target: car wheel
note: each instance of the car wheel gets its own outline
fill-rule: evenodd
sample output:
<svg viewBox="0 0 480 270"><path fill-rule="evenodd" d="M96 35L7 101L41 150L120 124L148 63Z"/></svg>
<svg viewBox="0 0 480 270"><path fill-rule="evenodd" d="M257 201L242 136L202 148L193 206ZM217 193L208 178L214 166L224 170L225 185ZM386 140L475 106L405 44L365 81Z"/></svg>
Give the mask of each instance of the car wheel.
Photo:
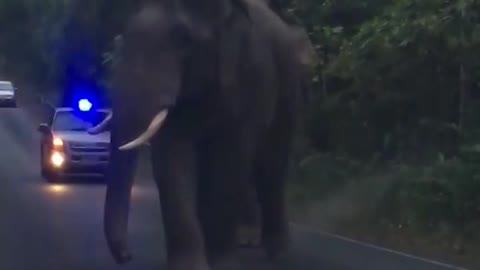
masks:
<svg viewBox="0 0 480 270"><path fill-rule="evenodd" d="M41 170L41 176L46 179L49 177L49 173L47 169L42 167Z"/></svg>
<svg viewBox="0 0 480 270"><path fill-rule="evenodd" d="M41 174L42 178L45 178L43 179L48 180L50 178L50 174L48 170L48 169L42 167L41 170Z"/></svg>
<svg viewBox="0 0 480 270"><path fill-rule="evenodd" d="M41 144L40 147L40 161L41 175L42 177L46 177L48 173L47 174L47 169L45 163L44 152L44 150Z"/></svg>
<svg viewBox="0 0 480 270"><path fill-rule="evenodd" d="M47 182L55 182L57 178L55 174L49 169L47 163L46 165L44 151L43 147L41 147L40 156L41 175Z"/></svg>
<svg viewBox="0 0 480 270"><path fill-rule="evenodd" d="M59 175L55 173L49 169L43 167L41 173L43 178L48 182L51 183L55 183L59 182Z"/></svg>
<svg viewBox="0 0 480 270"><path fill-rule="evenodd" d="M50 179L52 179L52 174L50 170L42 165L41 170L41 174L42 178L43 178L49 182L50 182Z"/></svg>

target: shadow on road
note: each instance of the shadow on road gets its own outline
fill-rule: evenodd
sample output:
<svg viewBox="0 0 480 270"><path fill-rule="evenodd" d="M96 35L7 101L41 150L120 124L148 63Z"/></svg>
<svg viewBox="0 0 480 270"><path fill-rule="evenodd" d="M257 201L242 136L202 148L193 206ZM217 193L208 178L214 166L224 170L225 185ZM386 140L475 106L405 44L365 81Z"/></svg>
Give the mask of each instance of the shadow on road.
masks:
<svg viewBox="0 0 480 270"><path fill-rule="evenodd" d="M64 176L66 177L57 178L50 182L46 182L43 178L41 179L47 183L48 184L59 184L75 186L76 185L90 185L94 186L99 185L105 185L107 180L103 177L94 177L74 176Z"/></svg>

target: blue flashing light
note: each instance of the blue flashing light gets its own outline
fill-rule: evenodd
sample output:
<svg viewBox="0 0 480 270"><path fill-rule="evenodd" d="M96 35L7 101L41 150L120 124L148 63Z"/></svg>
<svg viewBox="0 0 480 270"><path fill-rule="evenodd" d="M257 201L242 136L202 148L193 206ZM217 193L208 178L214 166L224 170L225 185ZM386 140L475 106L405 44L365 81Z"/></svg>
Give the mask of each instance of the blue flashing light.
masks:
<svg viewBox="0 0 480 270"><path fill-rule="evenodd" d="M79 110L83 111L84 112L88 112L92 108L92 104L89 100L84 98L85 99L80 99L78 102L78 106Z"/></svg>

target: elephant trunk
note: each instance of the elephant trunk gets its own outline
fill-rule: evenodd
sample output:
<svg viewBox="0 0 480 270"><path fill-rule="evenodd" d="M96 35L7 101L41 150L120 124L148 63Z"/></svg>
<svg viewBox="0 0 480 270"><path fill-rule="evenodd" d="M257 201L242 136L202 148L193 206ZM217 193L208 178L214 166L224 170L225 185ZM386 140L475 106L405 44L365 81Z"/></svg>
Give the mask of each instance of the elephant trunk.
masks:
<svg viewBox="0 0 480 270"><path fill-rule="evenodd" d="M119 264L123 264L129 262L132 258L127 245L128 222L132 187L134 178L135 161L138 153L134 151L125 152L118 150L118 140L114 131L111 141L111 157L107 187L104 214L104 231L109 249L115 260Z"/></svg>
<svg viewBox="0 0 480 270"><path fill-rule="evenodd" d="M110 112L104 120L94 127L91 128L87 130L88 133L92 135L95 135L101 133L106 130L108 125L110 122L112 118L112 112Z"/></svg>
<svg viewBox="0 0 480 270"><path fill-rule="evenodd" d="M126 237L128 229L128 210L124 210L123 208L127 208L130 203L124 201L119 203L119 197L124 197L124 200L128 200L126 194L121 194L122 192L116 191L108 187L106 196L104 220L104 228L108 246L113 257L118 264L123 264L129 262L132 258L127 244Z"/></svg>

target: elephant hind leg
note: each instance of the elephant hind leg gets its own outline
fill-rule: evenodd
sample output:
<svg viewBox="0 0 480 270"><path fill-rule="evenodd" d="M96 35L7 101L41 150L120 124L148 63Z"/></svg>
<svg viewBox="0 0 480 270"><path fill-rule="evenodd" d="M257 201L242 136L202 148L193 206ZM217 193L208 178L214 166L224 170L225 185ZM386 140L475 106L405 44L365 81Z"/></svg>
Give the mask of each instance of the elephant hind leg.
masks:
<svg viewBox="0 0 480 270"><path fill-rule="evenodd" d="M249 181L247 189L245 193L245 199L243 208L240 211L239 222L237 230L237 243L239 247L246 248L255 248L260 247L261 243L261 219L259 206L257 198L256 189L251 179L246 179Z"/></svg>
<svg viewBox="0 0 480 270"><path fill-rule="evenodd" d="M201 226L205 241L206 249L208 260L212 263L215 259L212 253L212 242L214 241L215 233L211 228L211 220L214 216L211 209L212 188L211 173L212 165L211 163L212 159L210 155L209 141L202 141L196 145L196 156L197 174L196 191L197 213Z"/></svg>
<svg viewBox="0 0 480 270"><path fill-rule="evenodd" d="M257 159L255 164L253 180L256 186L257 193L262 219L262 243L269 259L274 260L281 259L281 257L287 254L289 238L288 223L286 201L286 184L289 162L289 158L292 142L292 130L288 123L288 118L282 118L286 121L278 126L273 128L261 146L257 155Z"/></svg>

